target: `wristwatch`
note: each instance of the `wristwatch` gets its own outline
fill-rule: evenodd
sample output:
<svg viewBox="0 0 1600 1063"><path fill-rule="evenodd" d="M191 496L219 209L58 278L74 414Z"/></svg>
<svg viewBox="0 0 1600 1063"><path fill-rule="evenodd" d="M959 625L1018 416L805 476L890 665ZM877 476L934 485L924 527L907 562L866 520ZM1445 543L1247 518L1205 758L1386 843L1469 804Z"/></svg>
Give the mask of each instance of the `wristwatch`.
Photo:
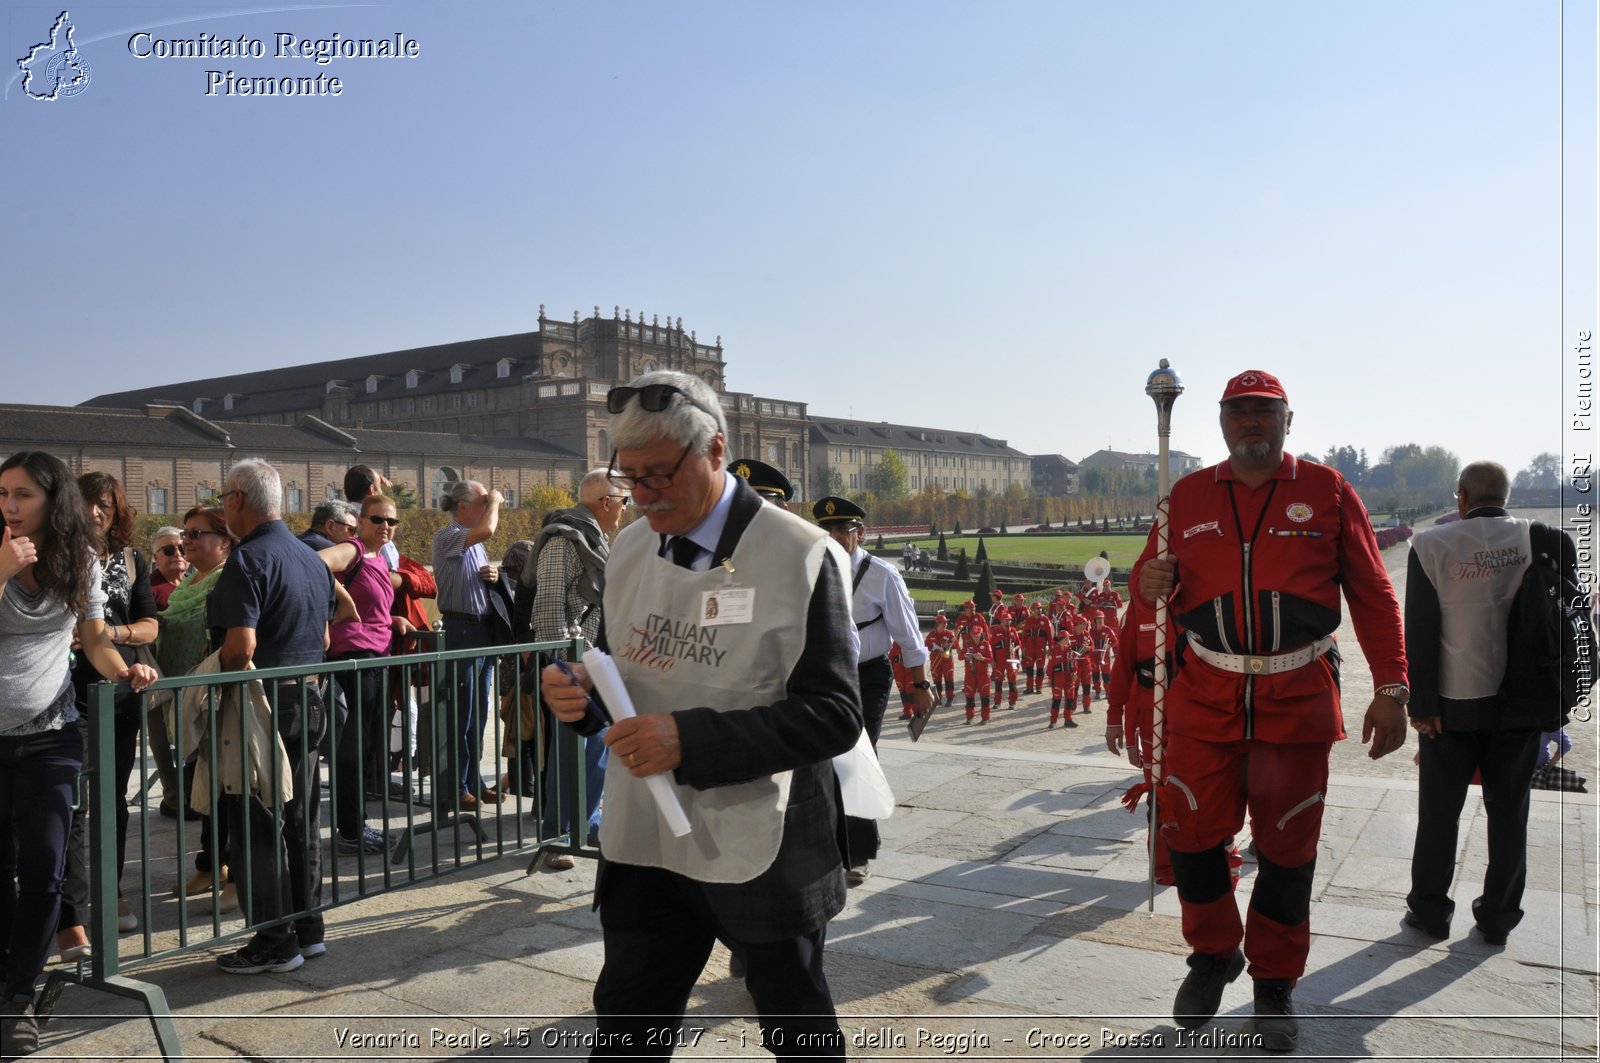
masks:
<svg viewBox="0 0 1600 1063"><path fill-rule="evenodd" d="M932 684L927 681L916 681L911 684L915 689L922 690L932 690Z"/></svg>
<svg viewBox="0 0 1600 1063"><path fill-rule="evenodd" d="M1403 708L1407 705L1410 699L1410 691L1408 687L1402 684L1389 684L1376 689L1375 693L1390 696Z"/></svg>

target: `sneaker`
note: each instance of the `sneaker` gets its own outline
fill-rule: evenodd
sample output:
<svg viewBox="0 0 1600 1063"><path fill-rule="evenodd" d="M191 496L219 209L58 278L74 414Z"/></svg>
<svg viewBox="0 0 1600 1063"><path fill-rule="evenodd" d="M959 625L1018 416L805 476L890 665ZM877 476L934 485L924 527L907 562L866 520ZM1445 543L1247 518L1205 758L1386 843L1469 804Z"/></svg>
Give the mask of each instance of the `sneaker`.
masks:
<svg viewBox="0 0 1600 1063"><path fill-rule="evenodd" d="M846 874L846 878L847 886L852 888L862 886L870 876L870 871L866 866L848 868Z"/></svg>
<svg viewBox="0 0 1600 1063"><path fill-rule="evenodd" d="M1064 727L1069 728L1076 728L1080 726L1070 717L1064 721Z"/></svg>
<svg viewBox="0 0 1600 1063"><path fill-rule="evenodd" d="M574 869L575 864L574 858L570 854L558 852L549 852L544 855L544 866L546 870L555 871L562 871Z"/></svg>
<svg viewBox="0 0 1600 1063"><path fill-rule="evenodd" d="M39 1032L34 1009L33 998L30 994L15 997L0 1003L0 1054L7 1058L14 1058L38 1052Z"/></svg>
<svg viewBox="0 0 1600 1063"><path fill-rule="evenodd" d="M251 947L247 946L234 952L217 957L217 964L226 972L231 974L248 975L294 971L304 963L304 955L298 950L286 957L274 957L252 952Z"/></svg>
<svg viewBox="0 0 1600 1063"><path fill-rule="evenodd" d="M130 933L138 930L140 925L139 919L132 911L125 899L119 898L118 903L118 930L123 933Z"/></svg>
<svg viewBox="0 0 1600 1063"><path fill-rule="evenodd" d="M1254 1015L1252 1029L1259 1039L1259 1045L1263 1050L1273 1052L1289 1052L1295 1048L1298 1040L1298 1023L1292 1006L1292 984L1287 980L1256 980L1254 991Z"/></svg>
<svg viewBox="0 0 1600 1063"><path fill-rule="evenodd" d="M299 952L301 957L307 959L318 957L325 955L327 951L326 942L319 941L300 945Z"/></svg>
<svg viewBox="0 0 1600 1063"><path fill-rule="evenodd" d="M1220 1006L1225 986L1235 980L1246 966L1242 951L1236 948L1222 957L1193 952L1187 960L1190 970L1179 989L1174 1001L1173 1020L1180 1026L1191 1029L1204 1025L1215 1016Z"/></svg>
<svg viewBox="0 0 1600 1063"><path fill-rule="evenodd" d="M360 851L371 853L387 853L389 844L388 835L369 825L364 825L359 838L348 838L342 834L338 834L336 840L337 851L344 855L353 855Z"/></svg>

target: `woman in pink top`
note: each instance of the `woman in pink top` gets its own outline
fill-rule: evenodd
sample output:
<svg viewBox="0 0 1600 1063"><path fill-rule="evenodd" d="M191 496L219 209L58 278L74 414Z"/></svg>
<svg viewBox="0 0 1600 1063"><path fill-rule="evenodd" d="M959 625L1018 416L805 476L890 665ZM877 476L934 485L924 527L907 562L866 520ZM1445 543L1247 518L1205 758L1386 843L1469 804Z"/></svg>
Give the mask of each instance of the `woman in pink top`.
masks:
<svg viewBox="0 0 1600 1063"><path fill-rule="evenodd" d="M328 660L369 659L389 655L394 638L413 630L408 620L390 613L398 580L380 551L392 540L397 521L395 503L380 494L363 500L357 536L318 552L350 595L360 618L331 624ZM364 789L385 790L386 773L379 775L385 756L384 670L374 669L361 672L340 672L336 676L349 715L334 733L332 783L337 852L345 854L388 852L387 835L365 823ZM363 771L373 778L362 779Z"/></svg>

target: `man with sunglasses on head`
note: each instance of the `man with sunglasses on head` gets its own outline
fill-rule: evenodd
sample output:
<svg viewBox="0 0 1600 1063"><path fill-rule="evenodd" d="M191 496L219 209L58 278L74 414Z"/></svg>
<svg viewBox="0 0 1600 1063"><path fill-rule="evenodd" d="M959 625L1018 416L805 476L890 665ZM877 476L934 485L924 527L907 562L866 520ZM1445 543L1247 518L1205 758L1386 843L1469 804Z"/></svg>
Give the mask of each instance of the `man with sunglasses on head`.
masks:
<svg viewBox="0 0 1600 1063"><path fill-rule="evenodd" d="M680 1027L686 1002L717 939L742 958L765 1040L780 1058L846 1058L823 963L825 928L846 900L832 758L852 748L862 729L844 560L822 529L762 502L746 483L726 470L726 424L716 393L697 377L662 370L609 393L613 484L630 492L643 518L622 531L611 546L599 641L617 665L639 715L610 725L597 898L606 952L594 994L597 1022L595 1056L666 1059L662 1033ZM543 695L557 717L585 734L596 734L607 722L581 664L568 673L553 664L542 672ZM651 775L670 781L688 817L691 833L675 838L644 785Z"/></svg>

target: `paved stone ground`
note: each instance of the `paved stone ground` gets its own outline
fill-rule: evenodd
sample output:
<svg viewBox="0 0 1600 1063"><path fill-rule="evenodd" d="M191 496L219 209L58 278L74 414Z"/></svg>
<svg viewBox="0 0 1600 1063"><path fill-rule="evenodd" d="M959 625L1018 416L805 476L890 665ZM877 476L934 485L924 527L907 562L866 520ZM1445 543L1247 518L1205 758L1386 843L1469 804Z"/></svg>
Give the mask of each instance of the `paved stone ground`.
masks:
<svg viewBox="0 0 1600 1063"><path fill-rule="evenodd" d="M1098 711L1083 729L1046 731L1037 699L983 727L963 727L947 709L917 745L888 733L879 750L899 805L884 827L885 852L831 928L828 969L854 1060L963 1058L992 1060L1251 1056L1248 979L1230 986L1215 1024L1184 1037L1166 1016L1184 967L1175 896L1163 889L1147 913L1142 820L1117 804L1135 771L1103 749ZM526 860L510 857L332 912L328 954L289 974L239 978L218 973L208 953L175 957L138 974L163 988L190 1058L270 1060L333 1059L581 1058L592 1026L588 997L602 958L597 919L589 909L593 864L582 860L572 872L525 874ZM1441 1060L1596 1058L1600 952L1596 841L1600 818L1591 795L1535 793L1526 919L1505 949L1490 948L1464 926L1446 942L1434 942L1400 925L1415 821L1414 769L1404 753L1373 763L1353 740L1338 747L1314 886L1311 967L1295 992L1304 1030L1296 1058ZM45 1033L43 1057L104 1060L153 1058L151 1029L127 1002L72 986ZM766 1059L743 987L727 977L727 953L718 946L693 996L678 1058ZM1458 864L1457 897L1469 899L1485 862L1481 802L1468 802ZM1246 864L1241 894L1253 887L1254 866ZM1351 703L1366 704L1350 675Z"/></svg>

